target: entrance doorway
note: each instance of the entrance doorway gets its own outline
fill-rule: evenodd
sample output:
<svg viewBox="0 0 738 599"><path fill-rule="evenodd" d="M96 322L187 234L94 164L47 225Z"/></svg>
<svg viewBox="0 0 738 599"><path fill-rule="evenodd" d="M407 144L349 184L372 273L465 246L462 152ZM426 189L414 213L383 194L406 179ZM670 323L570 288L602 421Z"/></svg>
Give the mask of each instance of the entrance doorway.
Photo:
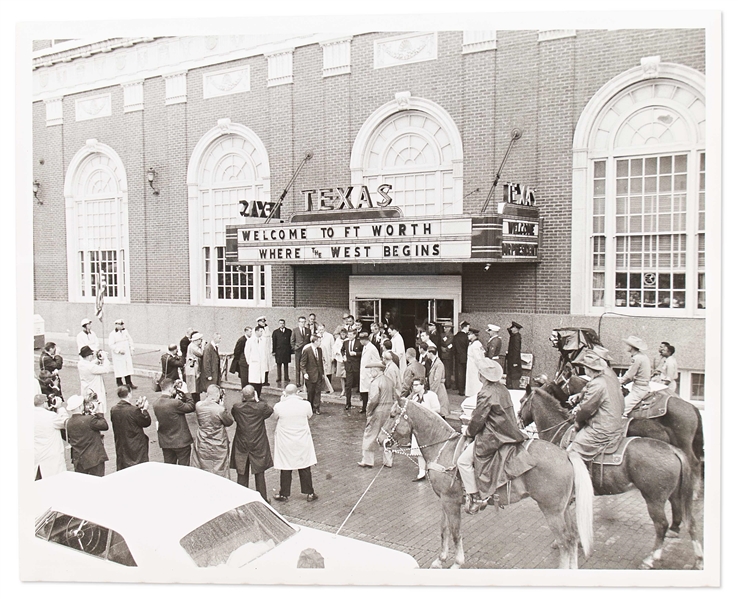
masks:
<svg viewBox="0 0 738 599"><path fill-rule="evenodd" d="M420 330L427 330L428 322L435 322L442 326L454 324L454 299L411 299L397 298L357 299L357 317L363 325L363 330L369 331L370 323L375 322L382 324L393 324L402 336L406 348L413 347L417 344L417 337Z"/></svg>

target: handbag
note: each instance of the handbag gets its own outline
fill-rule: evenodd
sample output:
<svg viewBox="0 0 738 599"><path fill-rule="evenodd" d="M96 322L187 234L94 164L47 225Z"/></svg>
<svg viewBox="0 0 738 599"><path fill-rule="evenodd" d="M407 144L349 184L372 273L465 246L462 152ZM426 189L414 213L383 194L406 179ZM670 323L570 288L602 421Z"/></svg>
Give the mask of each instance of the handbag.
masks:
<svg viewBox="0 0 738 599"><path fill-rule="evenodd" d="M154 375L154 377L152 381L153 389L156 393L161 391L161 384L165 377L168 370L168 364L169 354L165 361L165 366L164 371L160 372L158 375Z"/></svg>

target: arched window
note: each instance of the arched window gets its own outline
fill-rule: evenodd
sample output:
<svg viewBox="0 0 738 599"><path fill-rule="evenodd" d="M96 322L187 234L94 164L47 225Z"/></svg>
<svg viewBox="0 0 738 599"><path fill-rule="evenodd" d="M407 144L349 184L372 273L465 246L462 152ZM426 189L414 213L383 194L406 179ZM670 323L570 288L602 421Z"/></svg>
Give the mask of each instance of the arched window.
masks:
<svg viewBox="0 0 738 599"><path fill-rule="evenodd" d="M584 313L596 313L611 309L634 314L698 315L706 308L705 279L705 109L703 89L693 80L659 76L629 82L617 90L611 91L592 119L592 101L579 122L591 118L586 135L578 128L576 137L586 143L586 148L575 148L574 232L581 217L587 240L573 236L572 298L580 295L573 288L587 289L586 296L580 297ZM585 280L578 279L576 261L586 259ZM668 65L661 65L660 75L668 75ZM572 312L578 308L573 300Z"/></svg>
<svg viewBox="0 0 738 599"><path fill-rule="evenodd" d="M248 222L240 213L242 206L241 201L269 201L269 167L264 146L253 132L242 126L226 123L224 127L218 126L200 140L191 160L188 181L190 187L191 267L191 290L192 304L208 304L266 306L271 305L271 292L270 267L266 265L231 265L226 262L225 242L226 226Z"/></svg>
<svg viewBox="0 0 738 599"><path fill-rule="evenodd" d="M116 152L109 147L89 139L86 146L76 153L70 164L65 182L65 193L67 216L67 236L69 295L70 301L94 301L100 286L104 280L106 300L114 302L126 302L130 300L128 280L128 227L126 174L121 161Z"/></svg>
<svg viewBox="0 0 738 599"><path fill-rule="evenodd" d="M458 214L462 213L462 171L463 157L461 139L456 125L446 111L430 101L412 97L406 93L397 95L398 99L383 106L367 119L357 136L351 156L352 184L366 185L373 196L378 186L384 184L393 185L390 194L393 199L392 205L401 208L406 217Z"/></svg>

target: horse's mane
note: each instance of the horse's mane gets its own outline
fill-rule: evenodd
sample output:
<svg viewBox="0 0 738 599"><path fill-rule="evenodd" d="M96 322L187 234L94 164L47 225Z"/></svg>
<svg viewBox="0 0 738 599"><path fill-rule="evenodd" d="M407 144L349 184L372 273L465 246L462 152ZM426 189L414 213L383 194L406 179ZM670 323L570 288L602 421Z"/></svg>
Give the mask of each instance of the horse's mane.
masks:
<svg viewBox="0 0 738 599"><path fill-rule="evenodd" d="M421 415L429 419L434 428L440 428L448 432L456 432L454 428L444 419L440 415L424 405L408 399L407 402L407 411L416 408L419 410ZM410 407L414 405L414 408Z"/></svg>
<svg viewBox="0 0 738 599"><path fill-rule="evenodd" d="M550 403L551 405L560 416L565 419L570 416L570 412L567 408L563 407L557 398L547 391L542 387L531 389L531 393L536 392L543 397L543 399Z"/></svg>

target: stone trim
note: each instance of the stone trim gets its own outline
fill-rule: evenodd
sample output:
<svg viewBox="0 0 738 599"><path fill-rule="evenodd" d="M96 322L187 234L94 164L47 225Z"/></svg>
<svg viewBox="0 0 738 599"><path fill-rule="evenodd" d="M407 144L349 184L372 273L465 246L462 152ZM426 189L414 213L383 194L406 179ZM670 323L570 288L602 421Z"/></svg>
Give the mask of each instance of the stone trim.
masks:
<svg viewBox="0 0 738 599"><path fill-rule="evenodd" d="M538 34L538 42L548 41L572 37L576 37L576 30L572 29L556 29L554 30L540 30Z"/></svg>
<svg viewBox="0 0 738 599"><path fill-rule="evenodd" d="M267 87L271 87L293 83L293 56L294 48L287 49L274 53L265 55L268 62L268 70Z"/></svg>
<svg viewBox="0 0 738 599"><path fill-rule="evenodd" d="M170 105L182 103L186 103L187 99L187 71L184 71L164 76L166 87L166 95L165 104Z"/></svg>
<svg viewBox="0 0 738 599"><path fill-rule="evenodd" d="M124 113L138 111L142 111L144 108L143 79L135 82L127 83L122 85L124 94Z"/></svg>
<svg viewBox="0 0 738 599"><path fill-rule="evenodd" d="M48 127L63 124L63 97L49 99L44 101L46 109L46 126Z"/></svg>

